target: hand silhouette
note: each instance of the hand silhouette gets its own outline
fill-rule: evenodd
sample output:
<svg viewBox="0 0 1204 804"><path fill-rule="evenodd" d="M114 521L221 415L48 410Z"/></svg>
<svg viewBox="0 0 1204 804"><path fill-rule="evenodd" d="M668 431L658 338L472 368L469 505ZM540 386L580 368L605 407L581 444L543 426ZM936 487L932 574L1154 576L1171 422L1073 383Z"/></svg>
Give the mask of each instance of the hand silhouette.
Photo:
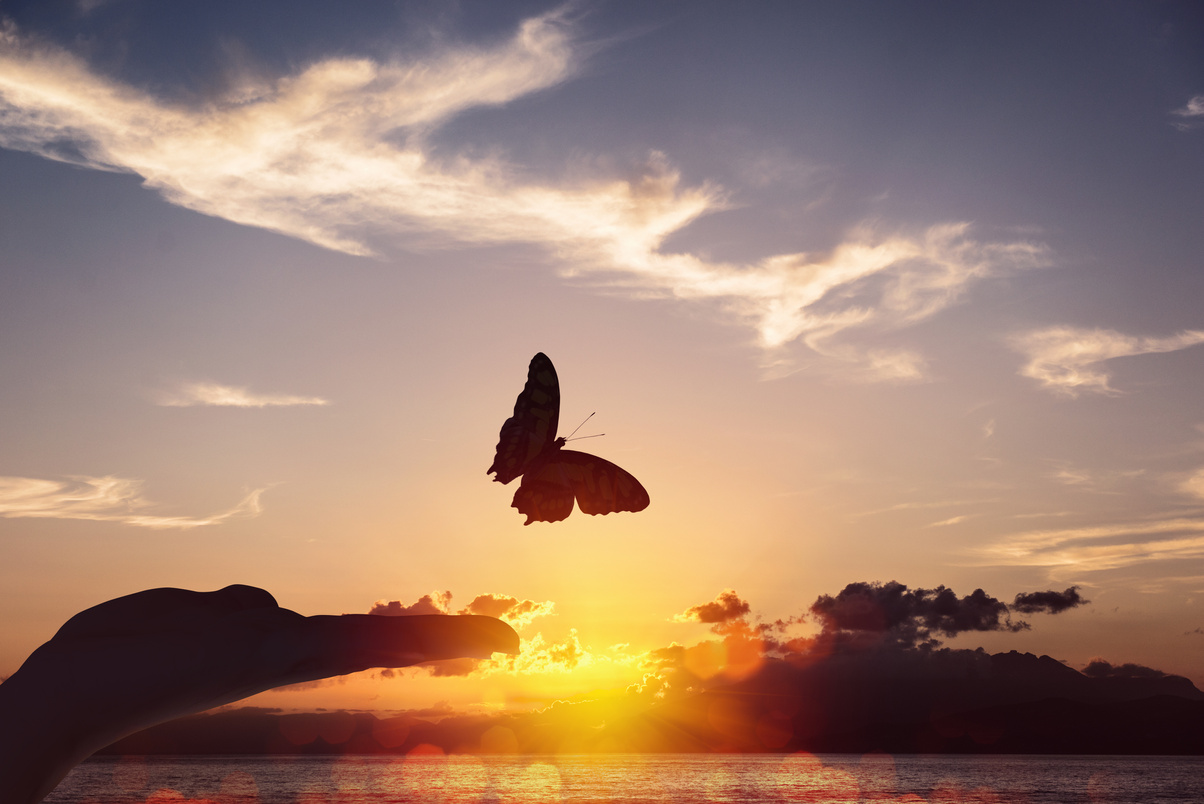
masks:
<svg viewBox="0 0 1204 804"><path fill-rule="evenodd" d="M33 804L42 800L77 763L117 739L160 722L235 701L270 688L378 667L401 667L432 660L462 657L488 658L494 652L518 653L519 639L509 626L493 617L436 615L395 617L374 615L304 616L280 607L268 592L251 586L233 585L212 593L160 587L104 602L75 615L0 686L0 804Z"/></svg>

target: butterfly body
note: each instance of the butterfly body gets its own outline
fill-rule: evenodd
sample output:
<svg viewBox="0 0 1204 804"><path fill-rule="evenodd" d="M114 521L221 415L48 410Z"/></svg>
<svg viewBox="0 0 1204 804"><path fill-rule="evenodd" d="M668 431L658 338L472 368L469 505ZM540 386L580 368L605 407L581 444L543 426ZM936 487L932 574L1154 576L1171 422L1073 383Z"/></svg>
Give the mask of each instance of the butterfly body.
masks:
<svg viewBox="0 0 1204 804"><path fill-rule="evenodd" d="M527 516L526 524L536 521L561 521L570 514L575 500L584 514L604 514L620 511L641 511L649 504L648 494L636 478L613 463L587 453L564 449L566 438L556 436L560 401L558 379L551 361L541 352L530 361L526 385L516 400L514 414L502 425L494 461L486 473L495 474L494 480L506 484L521 475L523 479L511 505Z"/></svg>

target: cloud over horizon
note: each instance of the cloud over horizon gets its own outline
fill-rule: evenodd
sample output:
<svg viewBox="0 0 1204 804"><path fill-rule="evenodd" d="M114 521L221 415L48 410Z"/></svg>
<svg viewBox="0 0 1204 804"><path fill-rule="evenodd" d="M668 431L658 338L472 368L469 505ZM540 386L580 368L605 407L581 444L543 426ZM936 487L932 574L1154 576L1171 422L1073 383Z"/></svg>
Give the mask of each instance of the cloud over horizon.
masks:
<svg viewBox="0 0 1204 804"><path fill-rule="evenodd" d="M750 612L750 604L739 597L735 590L728 588L719 593L713 601L690 607L683 612L675 615L670 619L675 622L686 622L693 621L708 624L722 623L733 619L742 618Z"/></svg>
<svg viewBox="0 0 1204 804"><path fill-rule="evenodd" d="M537 618L554 614L555 604L551 601L538 602L528 599L520 600L516 597L491 593L485 593L477 596L459 613L490 616L500 618L516 629L521 629Z"/></svg>
<svg viewBox="0 0 1204 804"><path fill-rule="evenodd" d="M590 652L582 648L574 628L560 642L548 642L540 632L529 639L521 639L519 655L487 660L464 658L426 662L417 667L437 677L465 676L477 672L543 673L572 670L580 664L589 664L595 659ZM475 596L471 602L456 613L460 615L478 615L499 618L519 631L537 618L554 615L554 601L539 602L496 593L486 593ZM407 605L398 600L379 600L370 607L368 614L390 616L451 615L452 591L436 591L420 597L415 603ZM385 677L392 677L395 673L387 672Z"/></svg>
<svg viewBox="0 0 1204 804"><path fill-rule="evenodd" d="M671 644L642 654L643 666L663 689L688 687L691 681L673 677L682 671L695 680L736 681L758 674L767 662L781 660L800 667L821 664L832 659L873 654L904 654L929 655L942 650L943 639L973 632L1017 632L1031 630L1029 621L1012 618L1012 614L1057 614L1088 603L1073 586L1061 592L1053 590L1018 593L1011 605L978 589L960 598L947 586L913 589L897 582L850 582L836 595L820 594L804 614L764 622L734 589L725 589L711 602L694 606L670 619L674 622L706 622L720 639L708 639L692 645ZM819 626L818 633L803 628L809 622Z"/></svg>
<svg viewBox="0 0 1204 804"><path fill-rule="evenodd" d="M721 317L751 326L759 346L770 351L800 341L834 368L865 380L912 381L926 378L926 359L912 348L853 344L838 337L853 330L880 336L929 318L957 301L976 281L1049 263L1046 247L1035 242L979 242L966 222L939 222L908 233L855 225L828 254L769 254L746 264L713 262L694 254L662 252L666 239L700 217L727 208L726 191L711 182L687 188L665 155L653 152L635 177L555 184L525 183L520 169L494 157L436 158L430 141L440 126L467 109L506 103L571 79L581 60L564 13L556 11L524 21L510 40L488 49L444 44L421 60L380 62L365 58L331 58L202 106L167 102L104 77L67 51L26 39L11 26L0 31L0 145L95 169L133 172L171 203L241 224L259 227L349 254L378 255L403 239L408 248L436 248L454 244L534 243L555 257L561 274L634 296L716 304Z"/></svg>
<svg viewBox="0 0 1204 804"><path fill-rule="evenodd" d="M11 518L47 518L106 521L153 529L189 529L217 524L232 518L258 516L261 512L260 497L265 489L251 491L233 508L205 517L167 516L148 513L157 506L142 495L143 481L111 476L99 477L73 476L65 481L9 476L0 478L0 516Z"/></svg>
<svg viewBox="0 0 1204 804"><path fill-rule="evenodd" d="M930 648L940 645L939 636L952 637L967 631L1022 631L1030 627L1027 622L1011 620L1008 605L979 589L959 599L952 590L942 585L932 589L912 589L895 581L850 583L835 596L821 595L809 609L820 622L823 630L819 639L838 645L886 644L909 648Z"/></svg>
<svg viewBox="0 0 1204 804"><path fill-rule="evenodd" d="M1051 590L1028 593L1018 593L1010 607L1015 611L1028 614L1045 612L1055 614L1090 602L1081 597L1076 586L1072 586L1061 592Z"/></svg>
<svg viewBox="0 0 1204 804"><path fill-rule="evenodd" d="M1091 660L1082 671L1084 675L1094 678L1115 678L1158 679L1165 678L1169 675L1163 671L1133 663L1125 663L1118 665L1114 665L1107 661L1098 657Z"/></svg>
<svg viewBox="0 0 1204 804"><path fill-rule="evenodd" d="M475 596L470 603L455 613L495 617L502 620L516 629L521 629L537 618L554 615L555 605L553 601L540 602L497 593L486 593ZM433 591L422 596L414 603L407 605L398 600L378 600L367 613L377 615L402 616L438 614L450 615L452 611L451 605L452 591Z"/></svg>
<svg viewBox="0 0 1204 804"><path fill-rule="evenodd" d="M373 615L396 616L407 616L441 614L450 614L450 601L453 594L449 591L440 592L436 591L422 596L414 604L406 605L399 600L386 601L382 600L375 602L367 613Z"/></svg>

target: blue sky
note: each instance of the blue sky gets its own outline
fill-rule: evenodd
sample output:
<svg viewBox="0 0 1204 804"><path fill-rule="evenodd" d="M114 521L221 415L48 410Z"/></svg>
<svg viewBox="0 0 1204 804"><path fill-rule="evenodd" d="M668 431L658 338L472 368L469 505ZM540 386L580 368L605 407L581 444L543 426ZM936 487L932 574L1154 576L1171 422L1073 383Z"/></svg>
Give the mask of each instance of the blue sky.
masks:
<svg viewBox="0 0 1204 804"><path fill-rule="evenodd" d="M74 610L137 588L258 583L304 613L352 611L445 589L556 603L540 638L644 650L693 637L670 617L733 587L767 617L790 616L853 581L892 581L1001 595L1077 584L1093 603L1025 633L981 637L988 647L1050 652L1076 667L1099 655L1199 677L1204 625L1204 347L1204 226L1204 12L1194 3L355 3L171 3L97 1L0 4L0 478L0 605L11 616L0 646L0 674L8 672ZM599 410L595 451L635 472L653 497L648 512L527 528L483 471L534 352L545 351L561 371L563 424Z"/></svg>

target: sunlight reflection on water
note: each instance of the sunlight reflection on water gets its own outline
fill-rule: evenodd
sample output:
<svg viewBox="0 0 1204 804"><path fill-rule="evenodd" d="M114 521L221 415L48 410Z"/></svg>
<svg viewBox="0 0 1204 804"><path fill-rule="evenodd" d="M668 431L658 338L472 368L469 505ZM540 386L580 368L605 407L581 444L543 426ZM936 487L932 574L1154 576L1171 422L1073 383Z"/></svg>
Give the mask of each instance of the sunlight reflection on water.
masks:
<svg viewBox="0 0 1204 804"><path fill-rule="evenodd" d="M485 804L554 802L636 804L641 802L720 803L787 802L938 804L1169 804L1173 802L1204 802L1204 757L1099 757L819 755L676 755L564 755L525 757L433 756L387 757L202 757L102 758L83 763L46 801L55 804L403 804L411 802Z"/></svg>

